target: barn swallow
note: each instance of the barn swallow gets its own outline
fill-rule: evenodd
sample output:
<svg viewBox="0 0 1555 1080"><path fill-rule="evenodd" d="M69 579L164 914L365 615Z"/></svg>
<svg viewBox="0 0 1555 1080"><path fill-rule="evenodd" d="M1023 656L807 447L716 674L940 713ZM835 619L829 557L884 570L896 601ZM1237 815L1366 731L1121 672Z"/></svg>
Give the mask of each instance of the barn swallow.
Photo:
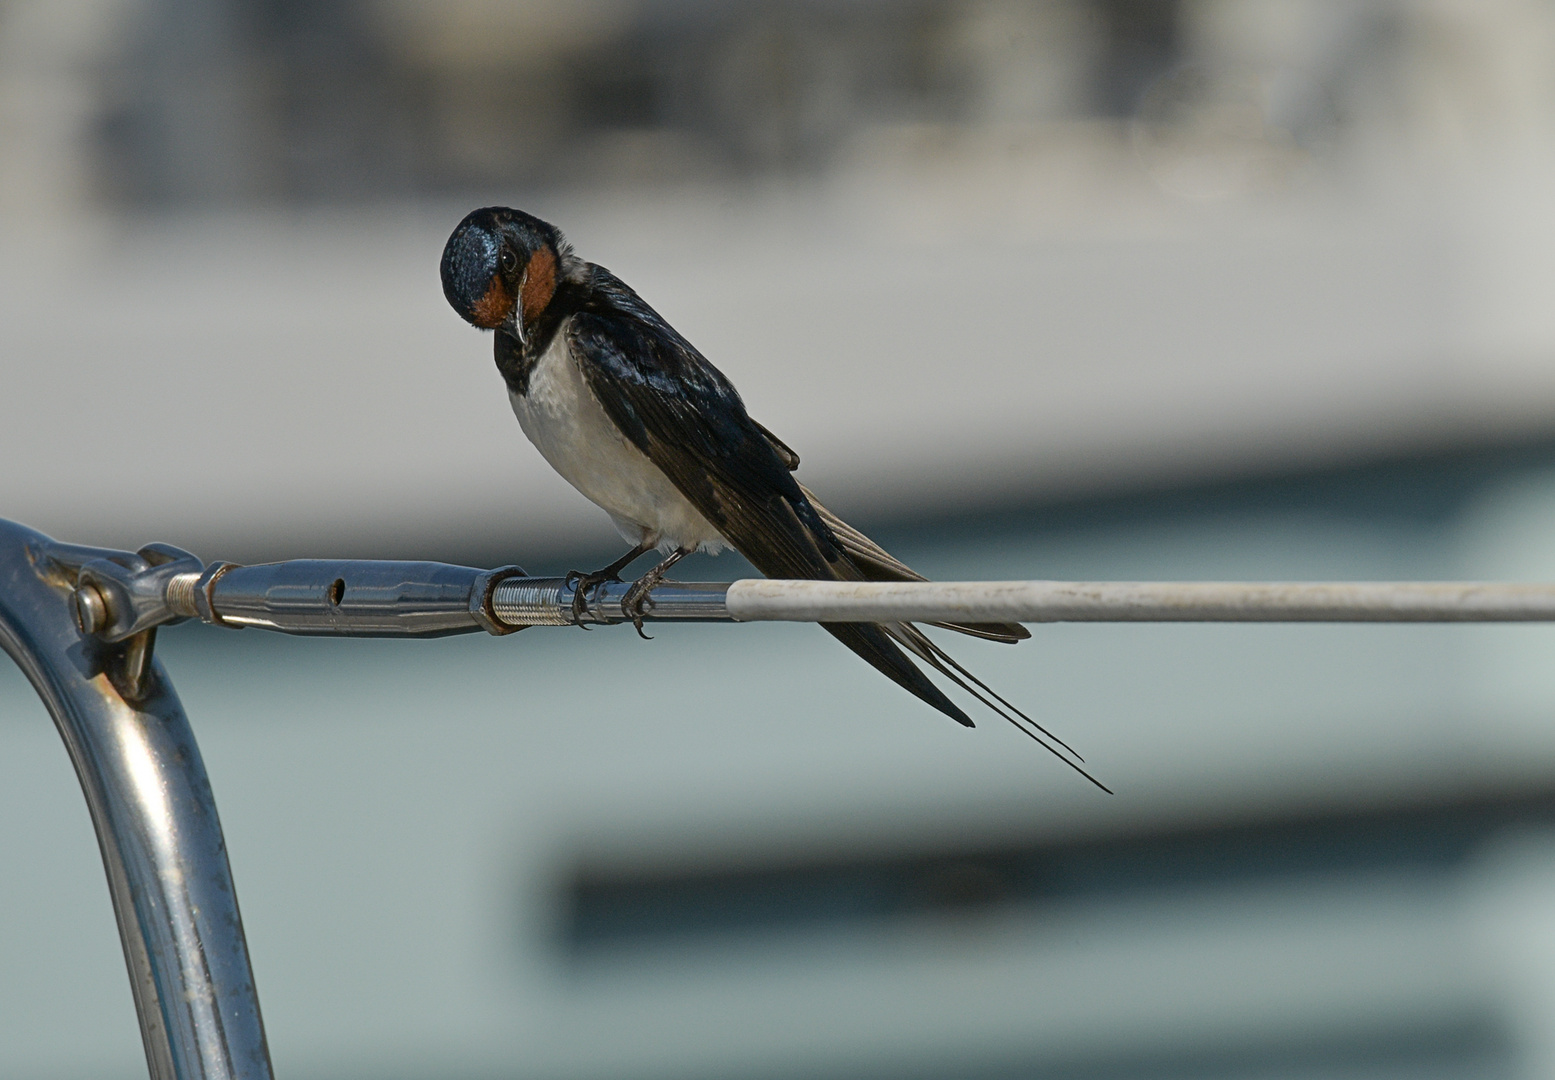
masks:
<svg viewBox="0 0 1555 1080"><path fill-rule="evenodd" d="M826 509L795 477L799 456L751 416L729 380L630 288L607 269L578 258L557 228L524 212L500 206L470 212L452 233L441 258L441 277L446 298L463 320L494 334L495 360L521 428L552 467L608 515L632 549L594 574L573 573L575 614L580 614L587 592L652 550L667 556L632 585L621 605L640 631L650 591L676 562L693 552L734 548L767 577L851 581L919 581L926 580ZM967 671L912 623L823 625L824 629L896 683L965 727L974 723L906 654L929 665L1100 787L1074 751ZM1031 635L1016 623L933 624L986 640L1013 644Z"/></svg>

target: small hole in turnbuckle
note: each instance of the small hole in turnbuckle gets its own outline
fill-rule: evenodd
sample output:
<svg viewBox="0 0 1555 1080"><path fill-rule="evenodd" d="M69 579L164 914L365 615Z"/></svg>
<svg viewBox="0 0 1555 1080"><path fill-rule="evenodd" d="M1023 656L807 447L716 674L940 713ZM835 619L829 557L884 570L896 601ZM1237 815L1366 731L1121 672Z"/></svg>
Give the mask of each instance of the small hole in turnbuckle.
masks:
<svg viewBox="0 0 1555 1080"><path fill-rule="evenodd" d="M342 603L345 591L346 585L344 579L336 579L329 588L328 595L329 603L333 606L338 606Z"/></svg>

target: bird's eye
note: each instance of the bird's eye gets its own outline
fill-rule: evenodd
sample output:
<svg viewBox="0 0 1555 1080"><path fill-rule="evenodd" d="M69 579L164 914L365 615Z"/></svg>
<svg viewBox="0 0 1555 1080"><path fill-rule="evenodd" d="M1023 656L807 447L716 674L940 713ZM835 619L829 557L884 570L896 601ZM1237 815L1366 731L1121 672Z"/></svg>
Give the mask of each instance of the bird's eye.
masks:
<svg viewBox="0 0 1555 1080"><path fill-rule="evenodd" d="M516 254L511 250L504 250L501 254L500 259L500 263L503 270L507 273L511 274L517 271L518 259Z"/></svg>

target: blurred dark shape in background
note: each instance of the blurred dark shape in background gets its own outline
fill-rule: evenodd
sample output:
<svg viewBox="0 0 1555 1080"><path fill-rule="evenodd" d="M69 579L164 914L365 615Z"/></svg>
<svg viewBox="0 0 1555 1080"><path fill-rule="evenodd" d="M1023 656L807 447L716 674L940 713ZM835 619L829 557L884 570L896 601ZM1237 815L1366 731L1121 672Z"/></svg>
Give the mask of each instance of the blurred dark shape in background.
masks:
<svg viewBox="0 0 1555 1080"><path fill-rule="evenodd" d="M1389 0L1337 5L1313 0L779 0L448 0L76 0L56 5L14 0L4 10L0 49L6 56L5 141L13 192L19 178L76 173L74 185L125 208L357 201L502 190L814 176L882 156L956 155L978 132L1063 154L1063 127L1114 131L1134 122L1183 134L1265 136L1312 153L1348 141L1350 151L1395 158L1465 142L1482 151L1548 133L1548 108L1540 103L1539 45L1547 31L1534 0L1483 5Z"/></svg>
<svg viewBox="0 0 1555 1080"><path fill-rule="evenodd" d="M1068 117L1131 118L1145 90L1183 57L1176 0L969 4L953 0L763 0L759 2L587 0L569 5L458 0L438 6L391 0L153 0L115 64L100 132L107 193L122 204L152 206L286 199L341 201L534 185L733 178L821 172L870 126L1030 123Z"/></svg>
<svg viewBox="0 0 1555 1080"><path fill-rule="evenodd" d="M586 1L572 5L458 0L440 6L395 0L153 0L108 64L98 126L103 193L122 205L163 207L262 200L345 201L499 189L808 175L824 172L880 128L918 128L920 136L1071 121L1193 121L1183 107L1214 105L1172 96L1174 74L1214 85L1246 61L1235 40L1216 42L1184 31L1239 20L1198 10L1187 20L1178 0L1114 0L972 3L955 0L765 0L761 3ZM1405 19L1389 4L1323 12L1306 31L1328 37L1316 70L1285 70L1268 106L1276 124L1304 144L1321 145L1339 121L1334 105L1404 45Z"/></svg>

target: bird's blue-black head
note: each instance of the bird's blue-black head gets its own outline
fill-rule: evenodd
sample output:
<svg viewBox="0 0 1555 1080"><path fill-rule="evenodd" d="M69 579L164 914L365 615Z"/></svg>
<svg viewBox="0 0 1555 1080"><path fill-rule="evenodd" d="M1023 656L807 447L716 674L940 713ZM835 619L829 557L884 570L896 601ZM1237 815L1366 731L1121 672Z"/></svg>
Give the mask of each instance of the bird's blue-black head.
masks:
<svg viewBox="0 0 1555 1080"><path fill-rule="evenodd" d="M522 342L527 341L528 329L549 304L555 293L565 241L557 228L524 212L504 207L486 207L469 213L451 234L442 256L441 275L445 296L456 312L474 326L506 332Z"/></svg>

